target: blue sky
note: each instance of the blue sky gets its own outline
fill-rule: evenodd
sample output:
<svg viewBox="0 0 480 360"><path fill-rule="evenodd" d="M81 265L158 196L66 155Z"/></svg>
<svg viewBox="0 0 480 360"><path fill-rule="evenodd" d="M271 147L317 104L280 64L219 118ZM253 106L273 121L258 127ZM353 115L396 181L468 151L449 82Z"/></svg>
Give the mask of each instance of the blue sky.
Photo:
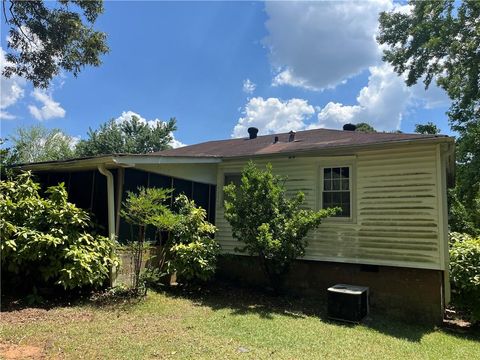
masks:
<svg viewBox="0 0 480 360"><path fill-rule="evenodd" d="M55 79L51 88L46 91L34 91L30 85L21 79L2 79L2 137L8 137L16 128L41 123L50 128L56 127L75 137L85 138L88 129L112 118L122 119L134 112L147 121L177 117L178 130L174 134L178 142L189 144L234 136L246 136L246 127L257 126L263 134L279 131L298 130L318 127L339 128L346 122L367 122L382 130L400 130L412 133L415 124L431 121L439 125L443 133L450 133L445 112L450 104L443 91L434 87L426 93L421 85L409 89L380 58L381 50L374 40L379 10L409 11L407 7L392 4L390 0L376 0L371 2L311 3L217 2L105 2L105 11L96 24L96 28L107 33L110 53L103 57L103 66L96 68L86 68L76 79L67 73ZM1 48L6 49L6 28L2 22Z"/></svg>

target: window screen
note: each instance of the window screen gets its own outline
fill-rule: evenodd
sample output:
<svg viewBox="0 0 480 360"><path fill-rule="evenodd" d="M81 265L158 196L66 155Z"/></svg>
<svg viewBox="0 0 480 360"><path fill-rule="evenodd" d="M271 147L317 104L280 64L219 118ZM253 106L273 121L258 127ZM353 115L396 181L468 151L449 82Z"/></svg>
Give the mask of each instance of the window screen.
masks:
<svg viewBox="0 0 480 360"><path fill-rule="evenodd" d="M338 217L351 217L351 208L350 169L349 167L332 167L323 169L323 178L322 207L325 208L340 207L342 210L334 216Z"/></svg>

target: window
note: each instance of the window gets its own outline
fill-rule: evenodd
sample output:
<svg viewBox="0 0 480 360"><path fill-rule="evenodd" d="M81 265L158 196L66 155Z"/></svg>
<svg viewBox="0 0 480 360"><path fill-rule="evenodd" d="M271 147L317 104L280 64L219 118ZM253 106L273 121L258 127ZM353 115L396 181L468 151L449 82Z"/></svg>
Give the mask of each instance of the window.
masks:
<svg viewBox="0 0 480 360"><path fill-rule="evenodd" d="M241 181L242 175L240 174L225 174L224 181L224 186L226 186L230 184L235 184L233 185L239 186L241 185Z"/></svg>
<svg viewBox="0 0 480 360"><path fill-rule="evenodd" d="M325 208L339 207L343 210L335 215L335 217L345 217L349 218L351 215L351 174L350 167L329 167L327 168L323 168L323 179L322 202L322 207Z"/></svg>

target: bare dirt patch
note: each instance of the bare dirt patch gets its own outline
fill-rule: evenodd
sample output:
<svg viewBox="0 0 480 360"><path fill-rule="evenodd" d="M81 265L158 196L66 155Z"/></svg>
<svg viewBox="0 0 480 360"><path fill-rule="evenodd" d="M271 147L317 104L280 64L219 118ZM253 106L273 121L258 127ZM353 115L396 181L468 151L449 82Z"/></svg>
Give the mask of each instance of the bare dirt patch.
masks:
<svg viewBox="0 0 480 360"><path fill-rule="evenodd" d="M6 312L2 312L0 315L0 324L26 324L38 321L53 321L63 323L67 323L75 321L92 321L94 314L88 311L80 311L72 309L61 309L49 310L38 308L27 308L24 309Z"/></svg>
<svg viewBox="0 0 480 360"><path fill-rule="evenodd" d="M0 343L0 358L7 360L18 359L46 359L46 357L43 349L36 346L26 345L4 344Z"/></svg>

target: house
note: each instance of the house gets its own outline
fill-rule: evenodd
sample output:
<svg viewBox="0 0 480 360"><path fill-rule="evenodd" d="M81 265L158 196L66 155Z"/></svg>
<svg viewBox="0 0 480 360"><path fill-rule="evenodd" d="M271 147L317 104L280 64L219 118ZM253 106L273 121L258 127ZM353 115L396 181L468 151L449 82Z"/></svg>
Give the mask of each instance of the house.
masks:
<svg viewBox="0 0 480 360"><path fill-rule="evenodd" d="M144 155L115 154L88 158L30 164L22 167L36 172L44 184L66 183L73 203L92 210L111 236L117 235L121 241L129 234L119 215L119 208L126 191L133 191L139 186L173 187L176 193L185 193L206 209L210 220L218 227L217 238L225 254L235 254L236 242L223 215L223 185L238 181L242 168L250 159L260 166L271 162L274 172L287 176L286 187L291 194L301 190L306 196L306 205L314 209L339 205L343 209L340 215L325 220L317 230L310 233L305 257L297 261L289 276L288 285L302 292L321 292L336 282L370 286L372 305L385 311L398 312L420 319L439 321L450 296L448 264L448 230L446 189L453 184L454 168L454 139L448 136L393 133L372 133L358 132L346 125L344 130L319 129L261 136L251 127L246 138L213 141ZM221 263L220 274L251 283L261 283L263 278L255 259L236 255Z"/></svg>

